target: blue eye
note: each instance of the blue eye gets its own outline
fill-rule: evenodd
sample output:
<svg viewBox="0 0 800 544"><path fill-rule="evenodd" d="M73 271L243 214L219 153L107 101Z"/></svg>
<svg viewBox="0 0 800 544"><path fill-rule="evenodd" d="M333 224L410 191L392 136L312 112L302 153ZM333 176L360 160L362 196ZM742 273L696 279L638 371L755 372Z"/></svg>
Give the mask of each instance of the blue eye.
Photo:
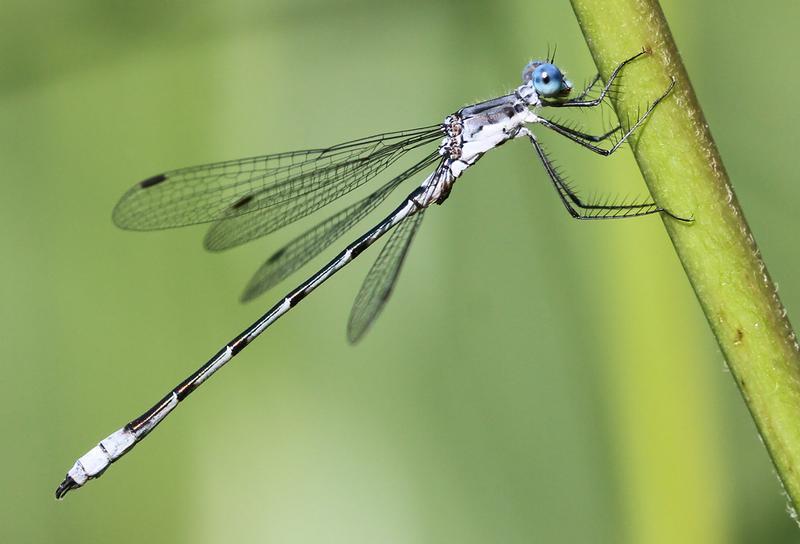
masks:
<svg viewBox="0 0 800 544"><path fill-rule="evenodd" d="M571 89L571 84L557 67L550 63L542 63L535 67L531 75L531 81L534 88L540 96L549 97L568 94Z"/></svg>

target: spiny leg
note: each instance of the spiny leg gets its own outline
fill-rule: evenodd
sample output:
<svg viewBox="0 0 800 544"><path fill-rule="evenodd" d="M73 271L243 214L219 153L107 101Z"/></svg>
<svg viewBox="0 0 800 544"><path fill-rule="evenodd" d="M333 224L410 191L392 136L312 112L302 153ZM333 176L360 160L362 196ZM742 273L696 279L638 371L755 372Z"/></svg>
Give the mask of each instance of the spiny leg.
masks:
<svg viewBox="0 0 800 544"><path fill-rule="evenodd" d="M602 85L602 81L598 73L591 82L585 87L581 93L569 99L570 102L577 102L594 101L595 99L589 98L591 94L593 94L598 82L601 84L601 92L603 92ZM599 93L597 99L608 104L608 99L617 98L621 97L623 93L621 80L617 77L609 86L605 91L605 95L601 97ZM551 104L542 104L546 106Z"/></svg>
<svg viewBox="0 0 800 544"><path fill-rule="evenodd" d="M645 202L633 204L614 205L590 204L583 202L567 183L541 145L534 137L529 137L562 202L572 217L579 219L600 219L620 217L623 212L630 212L634 215L647 215L659 211L653 202ZM584 210L589 213L582 213L577 210ZM623 215L626 217L631 215Z"/></svg>
<svg viewBox="0 0 800 544"><path fill-rule="evenodd" d="M665 209L658 206L655 202L649 201L626 204L588 204L582 201L566 182L555 167L540 144L533 135L529 133L529 138L568 213L574 218L582 220L599 219L615 219L648 215L662 212L679 221L688 222L692 220L677 216Z"/></svg>
<svg viewBox="0 0 800 544"><path fill-rule="evenodd" d="M539 117L542 125L552 129L555 131L563 131L564 135L568 137L570 136L584 141L593 142L600 142L604 141L612 136L616 133L622 130L622 126L618 125L605 133L600 135L593 135L579 130L571 126L559 123L555 121Z"/></svg>
<svg viewBox="0 0 800 544"><path fill-rule="evenodd" d="M599 82L601 77L599 73L594 76L594 77L590 83L586 86L582 92L570 100L577 101L581 101L585 99L592 90L597 83Z"/></svg>
<svg viewBox="0 0 800 544"><path fill-rule="evenodd" d="M642 50L641 52L626 60L621 62L611 73L605 85L597 98L590 100L584 100L586 91L574 99L563 101L542 101L542 106L561 107L595 107L601 104L612 87L614 81L623 67L632 62L641 56L647 54L647 50Z"/></svg>
<svg viewBox="0 0 800 544"><path fill-rule="evenodd" d="M595 99L589 98L595 89L598 83L600 83L601 93L603 92L603 86L600 74L597 74L589 85L578 95L569 99L569 102L576 102L595 101ZM596 100L607 103L609 98L619 98L622 94L622 82L620 78L617 78L611 82L605 90L605 95L602 97L599 93Z"/></svg>
<svg viewBox="0 0 800 544"><path fill-rule="evenodd" d="M627 129L617 142L609 149L605 149L590 143L600 141L606 138L621 128L618 127L609 133L600 136L595 136L578 131L541 117L539 117L537 122L543 126L565 137L598 154L605 156L611 155L626 141L629 136L643 124L659 103L667 97L675 85L675 80L673 79L668 87L662 95L652 102L648 108L643 114L638 116L637 121Z"/></svg>

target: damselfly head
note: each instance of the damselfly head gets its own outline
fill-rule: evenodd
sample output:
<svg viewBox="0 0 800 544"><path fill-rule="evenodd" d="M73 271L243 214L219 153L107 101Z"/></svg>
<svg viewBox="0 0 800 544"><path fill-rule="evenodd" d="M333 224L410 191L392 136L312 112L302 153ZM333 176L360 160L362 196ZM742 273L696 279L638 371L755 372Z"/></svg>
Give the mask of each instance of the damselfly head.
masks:
<svg viewBox="0 0 800 544"><path fill-rule="evenodd" d="M565 76L557 66L547 61L538 61L534 60L527 64L523 71L522 76L523 84L531 84L540 97L550 97L565 96L569 94L572 88L572 84Z"/></svg>

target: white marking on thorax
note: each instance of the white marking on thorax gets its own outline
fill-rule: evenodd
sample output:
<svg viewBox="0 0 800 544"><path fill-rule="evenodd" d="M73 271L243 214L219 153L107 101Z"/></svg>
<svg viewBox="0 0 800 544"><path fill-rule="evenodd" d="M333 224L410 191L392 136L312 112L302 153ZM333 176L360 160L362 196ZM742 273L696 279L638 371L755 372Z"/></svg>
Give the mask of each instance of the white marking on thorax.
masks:
<svg viewBox="0 0 800 544"><path fill-rule="evenodd" d="M534 123L538 121L538 117L528 109L528 105L521 100L515 100L476 114L468 115L462 118L457 114L459 121L458 138L449 136L443 141L442 147L447 149L449 156L467 165L452 172L456 177L460 176L464 169L473 164L485 153L511 139L517 137L520 130L527 123ZM457 151L453 152L453 147L458 147Z"/></svg>
<svg viewBox="0 0 800 544"><path fill-rule="evenodd" d="M519 98L474 114L468 113L470 106L446 118L444 124L447 134L440 145L440 154L445 158L448 174L436 178L434 173L428 176L422 185L430 188L422 205L426 206L440 199L463 173L468 168L489 151L511 139L524 135L525 124L538 122L538 117L527 107L539 105L528 103Z"/></svg>
<svg viewBox="0 0 800 544"><path fill-rule="evenodd" d="M487 124L478 124L473 127L470 126L470 120L465 120L465 128L462 147L462 160L471 165L475 158L517 136L518 131L527 123L532 122L537 117L525 107L521 112L515 112L510 116L503 116Z"/></svg>

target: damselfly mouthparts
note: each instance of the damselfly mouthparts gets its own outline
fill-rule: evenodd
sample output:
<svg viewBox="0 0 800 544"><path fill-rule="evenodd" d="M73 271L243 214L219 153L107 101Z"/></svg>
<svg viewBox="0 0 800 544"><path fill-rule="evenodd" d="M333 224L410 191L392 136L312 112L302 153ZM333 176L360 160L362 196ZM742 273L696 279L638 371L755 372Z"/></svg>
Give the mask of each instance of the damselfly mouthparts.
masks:
<svg viewBox="0 0 800 544"><path fill-rule="evenodd" d="M608 219L648 215L661 212L677 220L686 221L650 201L622 203L584 202L560 175L528 126L541 125L601 155L612 155L668 95L674 82L628 127L619 126L604 134L595 136L545 118L536 113L545 108L592 108L602 104L623 67L642 55L644 51L619 64L594 99L588 98L600 80L599 74L578 97L568 99L572 85L550 59L528 63L523 72L523 84L509 94L462 108L444 119L442 123L412 130L380 134L326 148L256 157L173 170L146 179L127 191L114 210L114 222L122 228L137 230L159 229L208 222L213 223L205 238L206 247L213 250L229 248L265 235L313 212L371 180L411 150L440 141L436 149L368 195L319 223L278 250L261 266L248 285L242 298L249 300L267 290L328 247L387 198L403 182L427 168L434 170L402 200L398 207L280 301L150 409L115 432L77 460L55 492L57 499L103 473L109 465L133 448L187 396L302 299L389 231L393 231L367 276L356 299L348 325L349 341L357 342L383 309L427 207L445 202L456 180L487 152L515 138L528 138L570 216L580 219Z"/></svg>

